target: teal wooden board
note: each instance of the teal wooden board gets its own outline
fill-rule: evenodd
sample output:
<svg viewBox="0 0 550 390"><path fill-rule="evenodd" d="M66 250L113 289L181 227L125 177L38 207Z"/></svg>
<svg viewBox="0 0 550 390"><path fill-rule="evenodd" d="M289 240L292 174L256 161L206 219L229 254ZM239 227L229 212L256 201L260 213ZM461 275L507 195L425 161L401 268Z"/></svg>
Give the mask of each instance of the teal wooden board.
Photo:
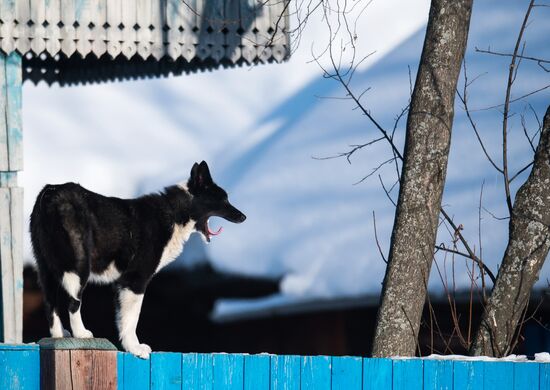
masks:
<svg viewBox="0 0 550 390"><path fill-rule="evenodd" d="M363 360L363 389L368 390L373 389L388 390L392 390L392 379L394 367L391 359L379 358L372 358Z"/></svg>
<svg viewBox="0 0 550 390"><path fill-rule="evenodd" d="M393 360L393 390L419 390L423 388L423 361L419 359L402 359L402 360Z"/></svg>
<svg viewBox="0 0 550 390"><path fill-rule="evenodd" d="M362 390L362 381L363 359L359 357L332 357L332 368L331 372L332 390Z"/></svg>
<svg viewBox="0 0 550 390"><path fill-rule="evenodd" d="M135 356L130 353L125 353L124 356L124 378L123 378L125 389L130 390L148 390L150 387L150 359L142 359Z"/></svg>
<svg viewBox="0 0 550 390"><path fill-rule="evenodd" d="M449 360L425 360L423 363L424 368L423 373L423 388L428 389L453 390L453 362Z"/></svg>
<svg viewBox="0 0 550 390"><path fill-rule="evenodd" d="M195 390L211 390L213 387L213 372L212 355L208 354L199 354L191 353L182 355L182 389Z"/></svg>
<svg viewBox="0 0 550 390"><path fill-rule="evenodd" d="M283 355L281 356L272 356L271 361L271 390L300 390L300 379L301 371L300 367L301 363L301 358L298 356Z"/></svg>
<svg viewBox="0 0 550 390"><path fill-rule="evenodd" d="M244 358L244 390L269 390L270 386L270 355L264 354L260 355L246 355Z"/></svg>
<svg viewBox="0 0 550 390"><path fill-rule="evenodd" d="M514 370L513 363L509 362L484 362L484 389L496 389L500 390L513 389L514 381Z"/></svg>
<svg viewBox="0 0 550 390"><path fill-rule="evenodd" d="M119 390L123 390L125 389L124 382L124 353L122 352L118 352L117 355L117 389Z"/></svg>
<svg viewBox="0 0 550 390"><path fill-rule="evenodd" d="M151 354L150 362L151 364L151 389L154 390L180 390L182 387L182 356L180 353L156 352Z"/></svg>
<svg viewBox="0 0 550 390"><path fill-rule="evenodd" d="M513 387L515 390L528 389L539 389L539 364L532 362L527 362L525 363L514 363L513 366L514 371L513 380L514 384Z"/></svg>
<svg viewBox="0 0 550 390"><path fill-rule="evenodd" d="M303 356L301 364L301 390L331 390L331 357L327 356Z"/></svg>
<svg viewBox="0 0 550 390"><path fill-rule="evenodd" d="M550 390L550 363L539 363L539 382L540 390Z"/></svg>
<svg viewBox="0 0 550 390"><path fill-rule="evenodd" d="M104 338L79 338L65 337L63 338L43 338L38 343L41 349L50 350L109 350L116 351L117 349L110 341Z"/></svg>
<svg viewBox="0 0 550 390"><path fill-rule="evenodd" d="M38 349L2 349L0 352L0 389L21 390L40 390L40 354Z"/></svg>
<svg viewBox="0 0 550 390"><path fill-rule="evenodd" d="M244 374L244 356L237 354L213 354L213 390L242 390L244 386L243 378Z"/></svg>
<svg viewBox="0 0 550 390"><path fill-rule="evenodd" d="M455 361L453 364L453 379L454 389L461 390L472 390L483 389L484 363L479 361Z"/></svg>

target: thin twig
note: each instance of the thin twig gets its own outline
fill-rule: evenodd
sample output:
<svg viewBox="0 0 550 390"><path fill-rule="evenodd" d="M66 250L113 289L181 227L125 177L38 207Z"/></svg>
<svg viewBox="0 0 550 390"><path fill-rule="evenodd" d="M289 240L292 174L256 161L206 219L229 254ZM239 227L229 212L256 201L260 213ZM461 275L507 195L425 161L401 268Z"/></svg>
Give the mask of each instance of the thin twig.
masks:
<svg viewBox="0 0 550 390"><path fill-rule="evenodd" d="M384 255L379 242L377 232L376 222L376 218L374 210L373 209L372 215L373 213L373 217L374 231L376 244L379 252L383 260L387 265L389 263Z"/></svg>
<svg viewBox="0 0 550 390"><path fill-rule="evenodd" d="M523 36L534 2L534 0L531 0L528 7L522 24L519 32L509 68L508 81L507 83L505 100L503 113L502 134L502 162L504 181L505 192L508 209L510 216L512 213L513 207L511 197L508 170L507 143L508 122L510 103L511 91L514 80L514 75L517 70L516 65L516 61Z"/></svg>

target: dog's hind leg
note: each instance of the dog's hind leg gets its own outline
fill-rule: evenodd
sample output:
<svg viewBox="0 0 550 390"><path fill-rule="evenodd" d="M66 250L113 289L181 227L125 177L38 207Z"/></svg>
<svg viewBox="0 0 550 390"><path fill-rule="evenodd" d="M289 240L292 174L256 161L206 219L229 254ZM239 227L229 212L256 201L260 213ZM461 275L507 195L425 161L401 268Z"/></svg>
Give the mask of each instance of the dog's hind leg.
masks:
<svg viewBox="0 0 550 390"><path fill-rule="evenodd" d="M73 337L80 338L93 338L93 333L84 327L81 315L81 303L82 293L86 282L84 279L84 285L81 284L81 278L76 272L64 272L62 280L62 285L69 296L69 302L68 306L70 323Z"/></svg>
<svg viewBox="0 0 550 390"><path fill-rule="evenodd" d="M47 318L51 337L56 338L60 338L64 337L66 331L63 328L58 312L58 301L57 296L60 285L58 281L52 273L39 267L39 277L44 293L44 298Z"/></svg>
<svg viewBox="0 0 550 390"><path fill-rule="evenodd" d="M70 264L74 267L75 271L65 271L62 276L61 284L69 296L69 302L68 307L71 329L74 337L79 338L93 338L93 334L84 326L81 315L81 304L82 294L87 282L90 271L90 267L89 248L91 244L90 230L87 227L86 218L78 214L74 206L68 202L62 204L57 208L62 218L62 226L66 231L69 238L70 248L66 248L66 253L72 253Z"/></svg>

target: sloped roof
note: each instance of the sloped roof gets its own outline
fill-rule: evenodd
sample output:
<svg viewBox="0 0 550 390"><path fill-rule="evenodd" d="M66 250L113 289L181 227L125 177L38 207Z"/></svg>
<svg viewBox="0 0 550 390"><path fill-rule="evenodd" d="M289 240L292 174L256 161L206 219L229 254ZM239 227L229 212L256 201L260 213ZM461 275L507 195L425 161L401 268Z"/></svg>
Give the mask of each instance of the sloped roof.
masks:
<svg viewBox="0 0 550 390"><path fill-rule="evenodd" d="M37 82L43 80L49 83L57 82L61 84L85 82L96 82L119 79L162 76L208 70L221 66L228 67L244 64L280 62L289 57L287 0L131 0L0 0L0 49L7 54L16 51L23 54L24 78Z"/></svg>

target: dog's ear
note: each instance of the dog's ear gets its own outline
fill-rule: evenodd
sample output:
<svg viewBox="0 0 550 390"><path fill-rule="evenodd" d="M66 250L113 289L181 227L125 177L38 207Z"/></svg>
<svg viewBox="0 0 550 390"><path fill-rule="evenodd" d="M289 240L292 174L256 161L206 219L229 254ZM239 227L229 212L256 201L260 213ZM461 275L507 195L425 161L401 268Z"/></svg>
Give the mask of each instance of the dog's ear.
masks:
<svg viewBox="0 0 550 390"><path fill-rule="evenodd" d="M203 185L208 185L212 184L213 181L207 163L203 160L200 164L198 170Z"/></svg>
<svg viewBox="0 0 550 390"><path fill-rule="evenodd" d="M192 168L190 178L188 183L188 187L192 193L199 193L200 191L205 189L212 184L212 180L207 163L203 161L199 164L195 162Z"/></svg>

